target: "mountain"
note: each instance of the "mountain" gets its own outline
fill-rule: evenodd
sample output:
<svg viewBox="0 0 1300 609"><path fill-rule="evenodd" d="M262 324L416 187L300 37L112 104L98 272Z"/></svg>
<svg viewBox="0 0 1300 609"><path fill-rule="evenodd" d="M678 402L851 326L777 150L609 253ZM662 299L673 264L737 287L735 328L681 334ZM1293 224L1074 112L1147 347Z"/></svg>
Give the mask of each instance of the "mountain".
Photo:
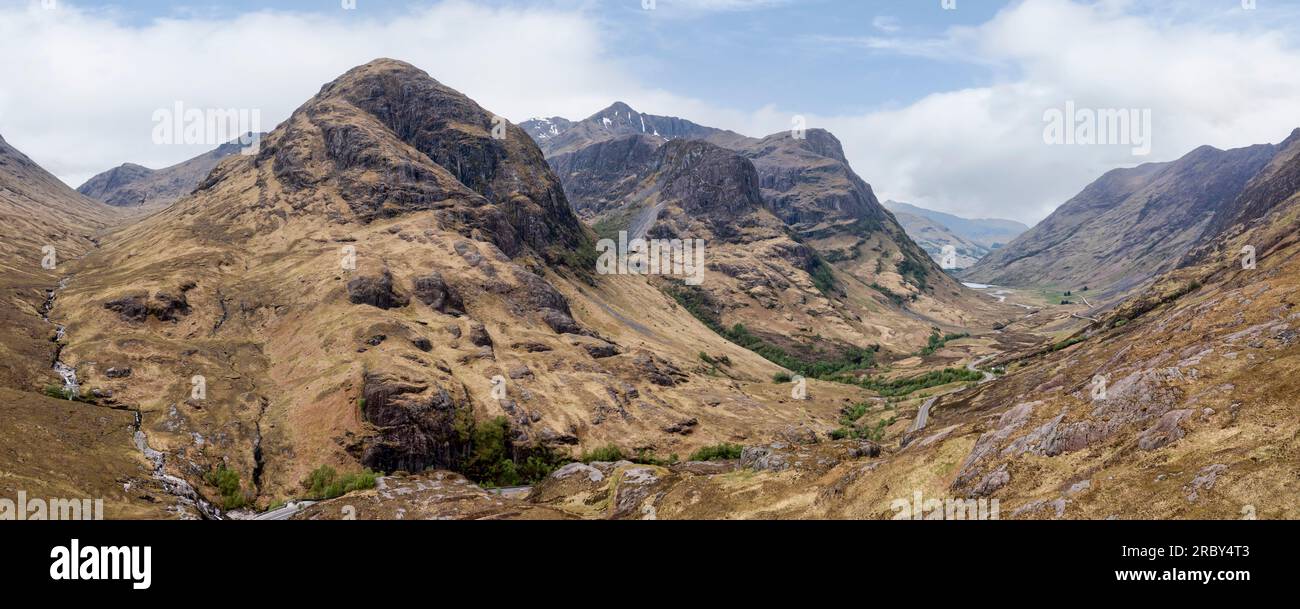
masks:
<svg viewBox="0 0 1300 609"><path fill-rule="evenodd" d="M116 210L80 195L0 138L0 292L4 299L3 328L0 332L0 386L39 390L50 371L55 326L43 319L47 298L46 291L55 288L69 263L93 249L101 232L117 220ZM44 268L43 262L52 263L54 268Z"/></svg>
<svg viewBox="0 0 1300 609"><path fill-rule="evenodd" d="M947 229L961 238L990 250L997 249L1007 244L1030 228L1022 223L1011 220L999 219L968 219L954 215L923 208L906 203L889 200L882 204L894 214L904 213L927 219L934 223Z"/></svg>
<svg viewBox="0 0 1300 609"><path fill-rule="evenodd" d="M131 163L127 163L93 177L76 190L83 195L117 207L144 207L155 209L167 206L189 193L224 159L256 145L256 140L261 136L245 137L222 145L214 150L171 167L155 170Z"/></svg>
<svg viewBox="0 0 1300 609"><path fill-rule="evenodd" d="M788 131L761 138L753 138L676 118L639 113L620 101L580 122L556 118L531 121L522 125L538 142L563 184L576 213L597 228L619 226L618 218L605 215L629 200L639 199L640 177L652 169L653 152L670 140L696 139L728 149L748 160L756 171L764 206L788 227L794 239L808 247L841 279L832 281L856 293L830 298L834 302L857 302L847 313L847 319L874 317L880 308L905 308L909 311L862 334L899 345L925 339L931 324L963 325L993 314L988 303L969 294L946 274L906 234L894 217L879 204L870 186L851 169L838 139L825 130L811 129L797 135Z"/></svg>
<svg viewBox="0 0 1300 609"><path fill-rule="evenodd" d="M885 206L890 209L899 223L913 240L929 254L931 258L942 265L944 249L950 245L956 252L955 269L969 268L991 251L985 246L971 241L958 235L947 227L925 216L912 214L900 209L894 209L888 201Z"/></svg>
<svg viewBox="0 0 1300 609"><path fill-rule="evenodd" d="M209 515L247 505L260 508L303 494L303 482L322 465L345 471L417 472L432 468L461 472L476 480L512 485L530 479L541 463L613 443L641 454L687 455L700 447L757 435L771 438L790 426L832 427L842 405L868 393L855 385L809 381L809 400L790 401L790 387L772 381L783 368L721 336L646 276L598 273L594 233L580 222L537 144L515 125L494 138L494 114L409 64L384 58L354 69L328 84L264 139L258 154L225 159L186 198L105 238L102 247L78 261L54 312L68 324L62 357L86 387L140 413L140 440L158 456L159 473L194 488L193 498L174 497L177 513ZM720 261L797 245L763 204L752 164L734 153L701 142L675 142L655 150L653 173L638 179L663 209L649 231L712 234L708 259ZM711 268L704 283L710 289L778 277L790 296L817 291L807 274L734 278Z"/></svg>
<svg viewBox="0 0 1300 609"><path fill-rule="evenodd" d="M1224 151L1204 145L1174 162L1144 164L1134 168L1111 170L1052 213L1049 217L1005 247L988 256L963 275L972 281L1009 286L1050 286L1067 290L1085 287L1100 291L1103 297L1115 298L1145 285L1158 275L1173 269L1187 252L1214 234L1220 228L1235 222L1240 213L1233 205L1249 181L1266 168L1279 152L1279 146L1260 145Z"/></svg>
<svg viewBox="0 0 1300 609"><path fill-rule="evenodd" d="M853 413L883 431L873 439L833 442L788 440L748 446L735 461L717 464L660 465L605 463L571 466L537 485L524 504L587 518L717 519L742 517L774 519L912 519L918 509L932 518L938 515L926 502L936 502L946 519L1292 519L1300 517L1298 506L1277 494L1295 488L1294 461L1286 450L1300 431L1300 314L1296 303L1300 280L1300 138L1292 136L1229 205L1235 216L1148 286L1062 342L1002 354L985 363L1002 374L920 403L871 404ZM1241 251L1246 245L1257 249L1257 267L1243 269ZM624 497L626 501L593 503L591 496ZM1031 324L1037 313L1028 313L1014 325ZM746 493L735 493L736 477L743 477Z"/></svg>
<svg viewBox="0 0 1300 609"><path fill-rule="evenodd" d="M56 311L58 286L69 277L78 260L90 254L107 231L124 220L121 211L79 195L0 137L0 420L0 471L0 496L17 497L21 491L32 497L93 497L102 500L102 514L109 518L167 518L164 508L145 498L163 494L161 483L151 477L151 466L133 444L134 414L130 411L101 408L41 394L49 386L57 393L62 382L55 368L65 341L59 329L65 320Z"/></svg>
<svg viewBox="0 0 1300 609"><path fill-rule="evenodd" d="M575 122L559 117L547 119L534 118L519 125L537 142L547 157L568 153L597 141L605 140L620 136L638 134L664 141L679 139L706 139L712 136L730 133L696 124L679 118L646 114L635 111L625 103L617 102L584 120Z"/></svg>

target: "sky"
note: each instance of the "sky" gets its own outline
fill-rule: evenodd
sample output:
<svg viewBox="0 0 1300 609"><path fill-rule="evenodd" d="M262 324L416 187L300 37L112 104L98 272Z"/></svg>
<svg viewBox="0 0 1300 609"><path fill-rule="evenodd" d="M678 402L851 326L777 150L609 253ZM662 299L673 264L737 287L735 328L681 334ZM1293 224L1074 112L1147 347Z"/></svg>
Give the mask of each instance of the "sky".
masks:
<svg viewBox="0 0 1300 609"><path fill-rule="evenodd" d="M157 143L158 112L175 108L256 110L266 131L349 68L382 56L407 60L513 122L540 115L582 119L619 100L645 113L676 116L758 137L791 128L796 117L839 136L856 171L880 196L966 217L1001 217L1034 224L1108 170L1176 159L1202 144L1225 148L1283 141L1300 122L1300 3L1286 0L401 0L349 0L213 1L0 0L0 136L72 186L127 161L158 169L199 155L220 142ZM1122 110L1150 146L1138 146L1102 129L1064 141L1048 137L1048 117L1070 108L1080 120Z"/></svg>

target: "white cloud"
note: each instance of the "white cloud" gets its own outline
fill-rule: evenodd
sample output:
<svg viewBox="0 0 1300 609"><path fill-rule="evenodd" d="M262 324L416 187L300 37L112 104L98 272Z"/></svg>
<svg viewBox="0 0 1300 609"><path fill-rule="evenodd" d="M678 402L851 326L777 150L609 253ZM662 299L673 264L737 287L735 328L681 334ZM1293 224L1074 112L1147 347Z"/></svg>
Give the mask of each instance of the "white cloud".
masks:
<svg viewBox="0 0 1300 609"><path fill-rule="evenodd" d="M646 1L656 2L658 6L705 12L736 11L758 10L771 8L789 4L792 0L643 0L643 7Z"/></svg>
<svg viewBox="0 0 1300 609"><path fill-rule="evenodd" d="M582 12L491 7L453 0L406 14L377 18L360 9L320 15L266 11L225 19L197 18L159 20L143 25L125 25L110 13L83 11L67 5L55 12L33 7L0 9L0 118L0 135L74 187L98 172L128 161L158 168L204 153L215 146L160 146L152 143L153 113L180 100L189 108L244 108L261 110L264 130L269 130L329 82L352 67L382 56L410 61L444 83L465 92L489 110L518 121L534 115L585 115L619 97L675 107L692 105L636 83L633 71L606 57L600 25Z"/></svg>
<svg viewBox="0 0 1300 609"><path fill-rule="evenodd" d="M185 160L210 148L157 146L150 139L153 111L183 99L188 107L260 107L267 129L348 68L382 56L406 59L512 121L540 115L582 118L618 99L644 112L674 115L756 136L786 130L797 113L843 140L854 167L883 196L963 215L1038 220L1110 168L1175 158L1204 143L1224 148L1281 140L1300 122L1300 53L1284 33L1287 21L1262 8L1249 15L1207 11L1199 20L1126 1L1023 0L979 27L955 28L941 38L823 39L842 48L960 63L992 75L990 84L930 94L911 103L855 114L816 116L792 107L728 108L641 81L636 67L614 59L619 50L594 11L488 7L454 0L383 19L359 9L325 16L265 11L225 20L198 17L129 26L102 12L0 9L0 134L72 185L126 160L157 167ZM1047 146L1042 142L1043 112L1069 101L1092 108L1151 108L1154 119L1153 154L1144 158L1131 157L1128 146ZM772 5L774 0L678 0L699 10L738 10Z"/></svg>
<svg viewBox="0 0 1300 609"><path fill-rule="evenodd" d="M950 59L1001 67L996 72L1013 74L988 86L929 95L911 104L855 116L809 117L810 124L828 127L843 139L854 166L882 195L965 216L1001 216L1036 222L1110 168L1175 159L1202 144L1225 148L1278 142L1300 123L1300 52L1283 32L1285 24L1261 9L1229 25L1226 12L1207 13L1203 19L1171 19L1159 10L1135 15L1136 3L1113 1L1087 5L1072 0L1027 0L1003 11L980 27L955 29L942 39L874 46L871 50ZM1139 108L1152 110L1154 151L1149 157L1132 157L1129 146L1046 146L1042 140L1044 111L1063 107L1068 99L1085 108Z"/></svg>
<svg viewBox="0 0 1300 609"><path fill-rule="evenodd" d="M872 23L873 27L884 32L892 33L900 30L901 26L898 19L896 17L880 15L873 18Z"/></svg>

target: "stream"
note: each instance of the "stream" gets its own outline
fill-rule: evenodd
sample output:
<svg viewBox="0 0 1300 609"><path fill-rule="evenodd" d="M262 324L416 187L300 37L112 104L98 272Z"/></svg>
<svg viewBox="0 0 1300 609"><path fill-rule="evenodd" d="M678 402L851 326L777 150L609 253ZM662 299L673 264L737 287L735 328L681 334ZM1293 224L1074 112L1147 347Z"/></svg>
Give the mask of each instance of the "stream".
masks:
<svg viewBox="0 0 1300 609"><path fill-rule="evenodd" d="M63 348L63 341L66 337L66 327L53 322L50 317L59 291L65 289L71 279L71 276L61 279L57 288L46 290L46 300L41 311L42 319L56 328L54 340L55 350L52 359L52 369L62 378L64 394L70 399L78 398L80 391L80 387L75 368L69 365L60 359Z"/></svg>
<svg viewBox="0 0 1300 609"><path fill-rule="evenodd" d="M120 410L129 410L135 414L133 440L136 447L149 462L152 477L160 483L164 491L178 499L177 505L172 509L179 515L185 516L184 506L192 507L203 519L222 520L222 513L208 502L185 480L166 473L164 468L165 454L149 447L143 426L142 413L136 408L108 407ZM66 326L55 323L50 317L59 292L67 288L71 275L60 280L56 288L46 290L46 300L41 310L42 319L55 326L55 347L52 359L52 369L62 378L64 395L69 400L79 397L81 389L75 368L61 359L67 332Z"/></svg>

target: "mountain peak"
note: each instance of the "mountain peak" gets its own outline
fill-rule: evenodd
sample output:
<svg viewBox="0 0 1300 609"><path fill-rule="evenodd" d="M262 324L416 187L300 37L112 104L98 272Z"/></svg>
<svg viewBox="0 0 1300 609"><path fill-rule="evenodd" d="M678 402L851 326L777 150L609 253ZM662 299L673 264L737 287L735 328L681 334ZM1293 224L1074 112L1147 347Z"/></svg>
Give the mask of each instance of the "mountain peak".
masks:
<svg viewBox="0 0 1300 609"><path fill-rule="evenodd" d="M326 86L263 141L255 165L270 164L275 177L290 192L336 192L360 223L420 211L439 210L468 235L478 232L510 256L522 254L527 247L549 258L582 246L585 234L539 149L521 128L504 122L463 94L438 82L426 72L404 61L379 59L350 70ZM223 164L200 188L211 188L242 165Z"/></svg>
<svg viewBox="0 0 1300 609"><path fill-rule="evenodd" d="M595 114L594 117L606 116L612 114L622 114L626 115L630 114L634 115L640 113L634 110L631 106L624 102L620 101L616 101L605 109Z"/></svg>

